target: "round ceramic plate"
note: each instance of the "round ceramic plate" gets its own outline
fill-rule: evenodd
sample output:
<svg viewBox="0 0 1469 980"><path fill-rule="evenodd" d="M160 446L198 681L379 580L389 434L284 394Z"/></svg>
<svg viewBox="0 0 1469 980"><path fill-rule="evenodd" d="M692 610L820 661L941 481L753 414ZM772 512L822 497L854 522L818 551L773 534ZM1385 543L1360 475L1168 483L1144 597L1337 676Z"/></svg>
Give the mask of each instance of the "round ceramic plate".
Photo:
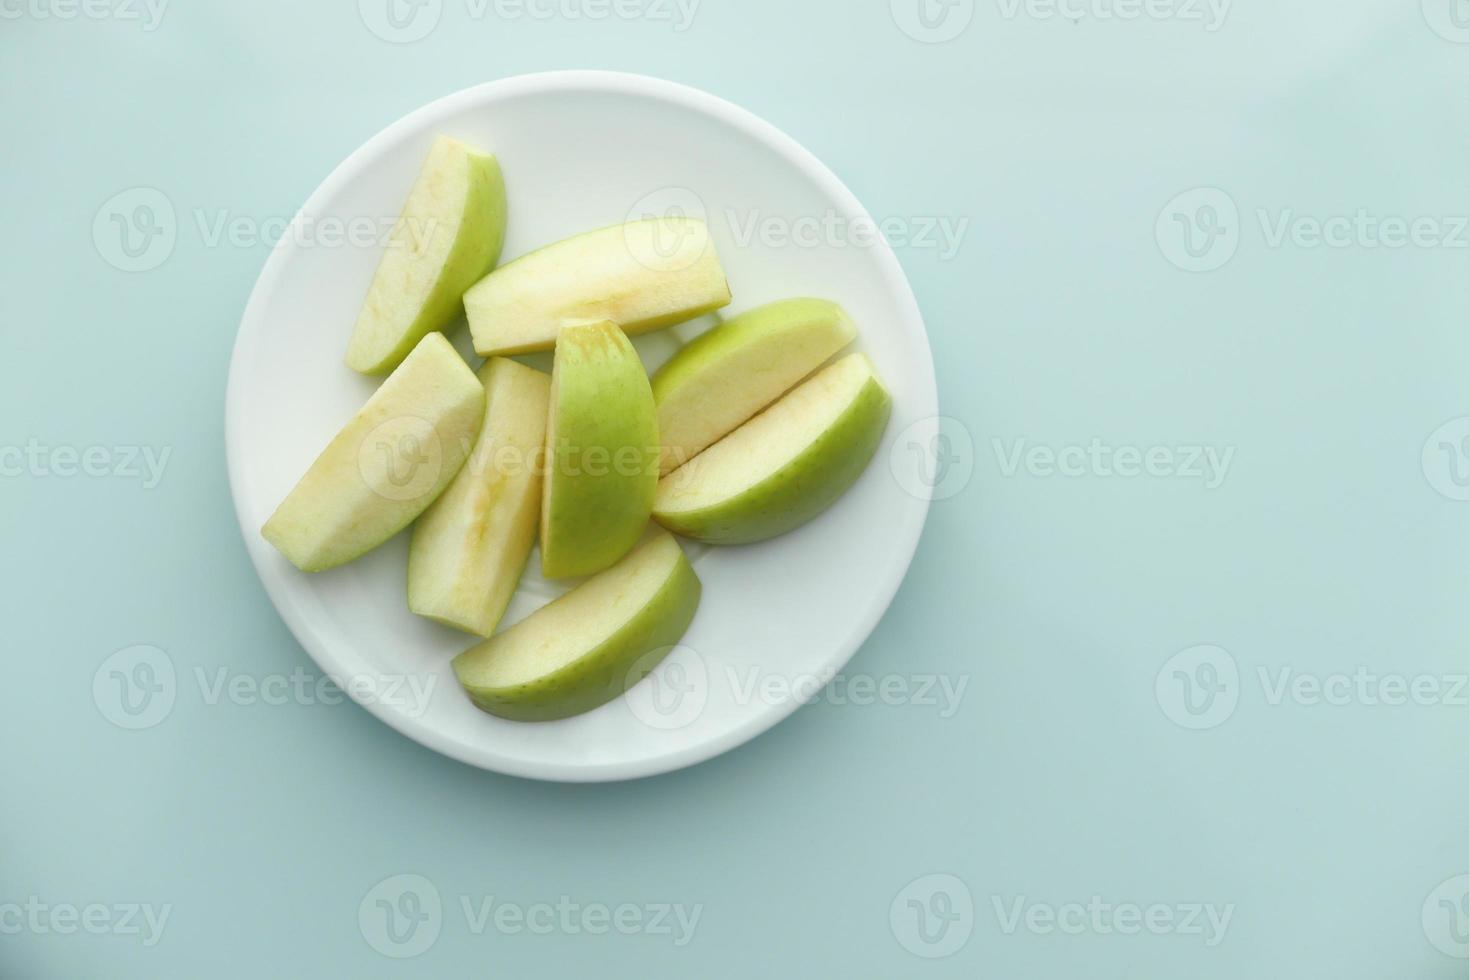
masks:
<svg viewBox="0 0 1469 980"><path fill-rule="evenodd" d="M381 719L424 745L476 766L526 777L573 781L625 779L670 771L710 758L763 732L816 694L850 659L887 609L909 565L927 512L924 452L937 424L932 361L919 310L899 264L852 193L811 154L763 120L708 94L656 79L600 72L562 72L507 79L463 91L423 107L379 133L342 163L312 195L267 261L242 319L231 367L225 413L231 488L249 553L277 610L318 665ZM504 170L511 210L504 260L580 232L652 214L699 214L707 218L735 297L723 316L791 295L821 296L844 303L859 325L860 341L894 396L893 416L878 454L854 488L819 518L778 540L715 550L684 541L704 588L701 606L682 643L652 675L622 698L571 720L532 724L504 721L477 711L456 685L449 660L475 640L415 616L405 607L407 534L348 566L313 576L296 571L261 538L258 530L323 447L373 391L376 383L343 366L346 344L387 234L432 139L441 132L497 154ZM716 319L707 318L634 340L650 372ZM540 578L535 554L504 622L510 625L565 590ZM462 322L449 335L476 366ZM549 370L546 354L526 360Z"/></svg>

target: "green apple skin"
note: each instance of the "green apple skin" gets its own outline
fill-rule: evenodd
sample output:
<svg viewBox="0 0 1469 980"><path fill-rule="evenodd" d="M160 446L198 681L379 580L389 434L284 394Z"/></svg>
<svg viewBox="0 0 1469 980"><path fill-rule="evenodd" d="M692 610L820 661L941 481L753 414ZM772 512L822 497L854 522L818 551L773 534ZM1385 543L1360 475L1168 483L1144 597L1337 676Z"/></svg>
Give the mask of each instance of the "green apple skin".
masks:
<svg viewBox="0 0 1469 980"><path fill-rule="evenodd" d="M891 412L891 397L874 374L864 354L851 354L829 366L739 429L660 481L653 514L658 523L680 535L711 544L728 545L757 542L781 535L811 520L841 497L863 473L880 443ZM759 458L760 447L781 445L781 430L810 424L825 403L827 412L813 432L808 430L798 442ZM844 381L836 406L815 397L836 381Z"/></svg>
<svg viewBox="0 0 1469 980"><path fill-rule="evenodd" d="M560 332L555 352L547 442L547 471L544 482L540 539L543 576L553 579L595 574L619 560L635 545L647 526L658 481L656 412L647 374L633 346L616 324L604 321L569 325Z"/></svg>
<svg viewBox="0 0 1469 980"><path fill-rule="evenodd" d="M366 375L382 375L396 367L427 333L445 329L461 314L463 293L496 266L502 251L507 218L507 198L498 159L442 135L435 140L390 237L357 320L347 355L347 366Z"/></svg>
<svg viewBox="0 0 1469 980"><path fill-rule="evenodd" d="M561 327L569 322L611 320L629 336L666 327L723 307L731 301L730 288L705 222L690 218L652 218L596 230L542 248L497 268L465 293L464 304L476 351L485 356L552 350Z"/></svg>
<svg viewBox="0 0 1469 980"><path fill-rule="evenodd" d="M765 408L851 342L857 334L852 320L838 304L823 299L799 298L770 303L731 318L687 344L652 377L662 451L660 472L664 474L676 469Z"/></svg>
<svg viewBox="0 0 1469 980"><path fill-rule="evenodd" d="M450 486L414 525L408 568L408 596L410 611L472 634L487 637L493 633L513 595L535 541L541 501L550 376L506 358L492 358L477 373L486 391L485 419L475 449Z"/></svg>
<svg viewBox="0 0 1469 980"><path fill-rule="evenodd" d="M335 436L261 530L264 537L301 571L316 572L336 567L369 552L400 532L429 507L451 482L467 458L483 419L485 399L483 386L442 334L430 333L376 391L354 418Z"/></svg>
<svg viewBox="0 0 1469 980"><path fill-rule="evenodd" d="M581 714L618 697L648 674L681 639L696 613L702 586L676 539L658 530L623 560L498 635L460 654L453 663L457 678L475 705L490 714L517 721L549 721Z"/></svg>

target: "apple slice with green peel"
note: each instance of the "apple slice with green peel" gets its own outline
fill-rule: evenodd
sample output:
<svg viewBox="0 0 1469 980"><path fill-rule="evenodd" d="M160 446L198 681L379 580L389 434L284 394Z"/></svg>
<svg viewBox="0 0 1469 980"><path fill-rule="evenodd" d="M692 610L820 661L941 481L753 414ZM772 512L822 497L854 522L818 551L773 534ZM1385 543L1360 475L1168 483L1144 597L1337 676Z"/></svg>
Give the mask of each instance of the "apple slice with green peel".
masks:
<svg viewBox="0 0 1469 980"><path fill-rule="evenodd" d="M677 541L665 531L655 531L621 561L492 638L460 654L452 663L460 683L477 707L496 716L523 721L549 721L583 713L620 696L655 667L685 633L697 609L702 586Z"/></svg>
<svg viewBox="0 0 1469 980"><path fill-rule="evenodd" d="M865 354L853 353L828 366L742 426L660 481L653 513L658 523L680 534L713 544L749 543L777 536L805 523L837 500L859 477L876 451L890 414L891 400Z"/></svg>
<svg viewBox="0 0 1469 980"><path fill-rule="evenodd" d="M503 180L497 159L442 135L435 140L394 227L356 323L346 359L350 368L369 375L384 374L398 365L427 333L445 328L460 314L464 292L494 267L502 251L508 207Z"/></svg>
<svg viewBox="0 0 1469 980"><path fill-rule="evenodd" d="M476 351L485 356L552 349L561 326L569 322L610 319L631 335L670 326L725 306L732 300L729 286L705 222L691 218L651 218L589 232L534 251L500 267L469 289L463 299Z"/></svg>
<svg viewBox="0 0 1469 980"><path fill-rule="evenodd" d="M821 299L799 298L772 303L743 313L704 333L680 351L653 376L651 383L657 407L662 453L660 471L665 474L683 464L758 413L852 341L857 333L851 319L838 304Z"/></svg>
<svg viewBox="0 0 1469 980"><path fill-rule="evenodd" d="M647 527L658 478L656 412L647 375L634 347L615 323L604 321L568 325L562 329L556 344L547 437L547 470L544 481L540 539L543 576L553 579L589 575L611 566L631 549Z"/></svg>
<svg viewBox="0 0 1469 980"><path fill-rule="evenodd" d="M486 638L494 632L514 592L533 545L541 501L550 376L509 359L493 357L478 372L486 392L485 420L473 453L449 487L415 524L409 555L408 576L409 608L415 613Z"/></svg>
<svg viewBox="0 0 1469 980"><path fill-rule="evenodd" d="M312 573L344 564L383 544L417 518L449 485L467 458L482 422L485 399L483 386L441 333L428 334L323 451L261 530L264 537L298 568Z"/></svg>

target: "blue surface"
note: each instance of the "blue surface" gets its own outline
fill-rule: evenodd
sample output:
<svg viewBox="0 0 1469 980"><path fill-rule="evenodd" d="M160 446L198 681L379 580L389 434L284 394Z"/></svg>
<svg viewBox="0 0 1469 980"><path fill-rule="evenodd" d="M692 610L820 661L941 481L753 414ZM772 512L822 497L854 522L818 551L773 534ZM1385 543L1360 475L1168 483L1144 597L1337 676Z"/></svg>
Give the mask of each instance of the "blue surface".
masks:
<svg viewBox="0 0 1469 980"><path fill-rule="evenodd" d="M422 39L397 44L374 3L178 2L151 25L144 7L28 0L0 7L0 169L4 190L0 457L8 680L0 727L0 977L861 976L1171 978L1462 977L1469 946L1469 788L1462 757L1469 731L1462 593L1469 471L1466 302L1469 9L1459 0L1218 4L1069 0L1064 18L1037 0L931 5L927 28L906 1L703 0L685 26L671 2L551 3L441 1L400 22ZM957 252L915 241L899 249L930 325L953 472L901 594L849 671L910 693L865 705L835 689L751 745L690 771L630 784L572 787L503 779L436 757L349 704L324 705L289 682L316 670L274 614L245 556L225 482L222 393L236 323L276 228L343 156L384 125L433 98L490 78L571 66L642 71L708 89L770 119L825 159L879 218L964 230ZM137 731L118 698L140 645L161 650L177 676L172 710ZM174 211L172 248L137 209L139 186L159 190ZM963 692L956 705L914 694L932 676Z"/></svg>

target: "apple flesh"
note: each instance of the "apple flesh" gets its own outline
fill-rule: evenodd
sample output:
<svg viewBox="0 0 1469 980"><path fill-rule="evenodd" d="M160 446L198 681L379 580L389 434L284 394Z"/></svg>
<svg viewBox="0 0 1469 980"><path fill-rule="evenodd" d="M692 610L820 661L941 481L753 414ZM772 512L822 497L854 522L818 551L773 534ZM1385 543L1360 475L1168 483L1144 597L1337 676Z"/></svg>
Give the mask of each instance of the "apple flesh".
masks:
<svg viewBox="0 0 1469 980"><path fill-rule="evenodd" d="M384 543L417 518L449 485L467 458L484 417L484 387L441 333L428 334L328 445L261 530L264 537L301 570L311 572L332 568L354 559Z"/></svg>
<svg viewBox="0 0 1469 980"><path fill-rule="evenodd" d="M505 358L492 358L478 372L486 393L485 420L472 454L446 491L415 523L409 555L408 576L409 608L415 613L485 638L493 633L511 599L534 543L541 500L550 376Z"/></svg>
<svg viewBox="0 0 1469 980"><path fill-rule="evenodd" d="M473 702L487 713L514 720L535 721L555 720L582 713L618 697L644 677L684 635L697 609L701 585L677 541L664 531L656 531L618 563L494 637L460 654L453 663L457 678Z"/></svg>
<svg viewBox="0 0 1469 980"><path fill-rule="evenodd" d="M384 374L397 366L427 333L444 329L460 315L463 293L496 265L503 246L507 213L506 193L499 164L494 156L482 153L442 135L435 140L394 227L356 323L346 357L350 368L369 375Z"/></svg>
<svg viewBox="0 0 1469 980"><path fill-rule="evenodd" d="M658 442L655 406L646 372L630 341L614 323L604 321L566 326L556 343L547 438L547 464L541 512L542 575L552 579L594 574L612 565L634 547L647 525L658 480L657 465Z"/></svg>
<svg viewBox="0 0 1469 980"><path fill-rule="evenodd" d="M857 332L850 318L838 304L820 299L799 298L768 304L735 317L699 336L664 365L651 380L658 416L661 451L660 472L666 474L697 455L781 396L853 340Z"/></svg>
<svg viewBox="0 0 1469 980"><path fill-rule="evenodd" d="M659 524L685 536L713 544L741 544L772 538L805 523L836 501L860 476L878 447L890 414L891 400L865 354L853 353L828 366L748 422L660 481L653 513Z"/></svg>
<svg viewBox="0 0 1469 980"><path fill-rule="evenodd" d="M689 218L652 218L589 232L537 250L498 268L468 290L463 299L476 351L485 356L546 350L555 347L559 329L567 322L609 320L631 335L669 326L728 305L732 296L705 222Z"/></svg>

